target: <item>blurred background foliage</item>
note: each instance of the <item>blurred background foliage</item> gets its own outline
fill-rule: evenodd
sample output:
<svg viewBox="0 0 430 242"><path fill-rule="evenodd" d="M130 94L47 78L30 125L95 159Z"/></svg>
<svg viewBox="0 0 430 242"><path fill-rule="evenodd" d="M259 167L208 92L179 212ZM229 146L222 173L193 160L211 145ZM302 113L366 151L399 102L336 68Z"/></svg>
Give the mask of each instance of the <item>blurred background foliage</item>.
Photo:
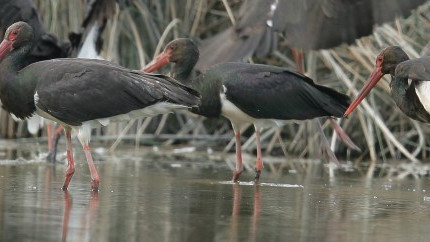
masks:
<svg viewBox="0 0 430 242"><path fill-rule="evenodd" d="M222 0L132 0L128 7L119 8L114 18L109 21L104 36L103 57L131 69L138 69L150 61L155 54L161 51L166 43L175 38L188 36L198 42L223 30L232 24ZM346 146L339 142L325 119L321 119L325 133L330 140L332 148L341 160L349 159L358 162L364 160L375 160L407 159L412 161L425 160L429 155L429 139L430 129L428 125L419 123L410 119L399 111L389 96L389 87L387 80L381 82L362 107L347 119L339 120L340 124L361 149L362 153L349 151ZM391 23L376 27L374 35L358 39L354 45L349 46L343 45L333 49L307 52L305 58L306 74L321 84L329 86L354 98L373 68L377 54L388 45L400 45L413 58L428 54L430 34L429 3L418 9L414 14L406 19L398 19ZM203 150L209 148L227 151L231 149L234 143L232 131L229 123L224 118L209 120L183 112L169 115L116 124L96 130L95 138L111 143L113 149L121 142L135 144L137 148L141 144L188 144ZM297 123L292 122L281 128L273 128L265 131L262 135L262 142L267 154L280 155L288 153L288 157L305 158L320 158L319 144L320 140L314 120ZM61 39L67 40L69 32L80 32L84 11L84 0L35 0L42 20L49 31L55 34ZM281 36L277 49L269 56L262 58L253 57L249 60L256 63L266 63L295 69L287 39ZM2 115L2 137L20 137L27 136L24 124L13 124ZM246 152L255 153L255 146L250 128L244 135L249 136L243 147ZM243 0L228 0L228 5L236 16Z"/></svg>

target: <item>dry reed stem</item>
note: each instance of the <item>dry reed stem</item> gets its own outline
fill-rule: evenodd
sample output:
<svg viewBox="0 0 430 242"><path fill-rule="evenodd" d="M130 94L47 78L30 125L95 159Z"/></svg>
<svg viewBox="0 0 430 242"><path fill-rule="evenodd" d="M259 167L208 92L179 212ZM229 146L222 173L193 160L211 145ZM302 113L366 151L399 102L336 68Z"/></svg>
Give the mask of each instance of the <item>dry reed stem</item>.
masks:
<svg viewBox="0 0 430 242"><path fill-rule="evenodd" d="M222 1L224 5L230 20L233 26L234 25L236 24L236 21L231 8L227 1L228 0L222 0Z"/></svg>
<svg viewBox="0 0 430 242"><path fill-rule="evenodd" d="M110 59L125 64L129 67L138 68L149 55L147 53L158 54L165 42L184 33L190 33L193 38L207 37L234 23L234 16L238 3L225 1L221 4L215 1L193 0L163 1L150 0L146 1L134 1L126 16L118 13L109 24L107 30L108 41L106 55ZM430 26L430 3L418 9L420 13L405 20L397 20L393 23L377 28L373 36L357 40L354 46L342 46L329 51L310 52L307 57L308 74L319 82L355 96L374 66L376 55L387 45L400 45L413 58L429 51L430 34L427 30ZM400 152L410 160L417 161L417 157L426 158L430 152L426 138L430 132L430 128L416 123L405 116L394 106L389 96L388 78L384 79L370 96L369 102L364 101L358 111L347 120L342 121L345 131L351 135L354 141L363 136L361 147L368 147L358 159L370 159L375 161L381 158L386 159L396 158ZM289 123L277 131L268 130L263 133L268 134L261 144L270 152L277 149L288 152L291 156L309 157L317 153L317 147L313 147L312 143L316 138L315 134L310 130L311 126L307 121L300 124ZM42 16L49 29L59 36L65 37L69 30L79 31L83 10L83 1L58 1L54 2L37 0ZM223 120L215 126L205 126L200 118L197 122L196 129L190 130L189 125L195 117L181 114L177 136L163 132L171 119L166 119L165 125L158 126L160 137L165 138L171 143L180 137L194 137L199 140L205 137L209 140L232 135L230 125ZM123 133L123 140L134 140L138 149L141 138L153 138L153 135L143 134L144 131L153 133L157 128L149 118L139 122L143 126L127 124L112 125L94 138L110 140ZM268 62L283 66L295 66L282 42L270 58L257 60L260 62ZM3 134L15 135L13 123L9 121L5 113L1 113L0 117ZM346 147L337 142L334 133L331 139L331 147L341 151L349 152ZM246 152L252 152L255 148L252 138L244 143ZM285 144L276 144L275 139L283 132ZM223 149L229 152L234 144L233 138ZM59 16L53 10L66 13ZM124 133L123 126L130 128ZM412 145L411 152L405 148ZM269 137L274 132L278 135ZM181 25L176 23L181 19ZM19 124L18 131L23 126ZM71 29L64 28L69 25Z"/></svg>

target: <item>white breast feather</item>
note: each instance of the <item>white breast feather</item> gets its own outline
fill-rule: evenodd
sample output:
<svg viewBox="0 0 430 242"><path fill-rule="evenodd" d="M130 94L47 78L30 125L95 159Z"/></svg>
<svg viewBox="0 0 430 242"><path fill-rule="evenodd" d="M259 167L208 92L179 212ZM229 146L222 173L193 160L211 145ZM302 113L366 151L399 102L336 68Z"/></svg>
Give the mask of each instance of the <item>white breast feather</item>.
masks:
<svg viewBox="0 0 430 242"><path fill-rule="evenodd" d="M104 118L106 119L97 119L97 120L102 126L106 126L109 125L110 121L108 118Z"/></svg>
<svg viewBox="0 0 430 242"><path fill-rule="evenodd" d="M90 122L84 122L81 126L74 128L78 138L82 145L89 144L91 136L91 132L92 126Z"/></svg>
<svg viewBox="0 0 430 242"><path fill-rule="evenodd" d="M34 101L35 105L37 105L39 101L39 96L37 92L37 90L34 95Z"/></svg>
<svg viewBox="0 0 430 242"><path fill-rule="evenodd" d="M418 84L415 88L416 93L421 103L426 111L430 113L430 82L428 81L424 81Z"/></svg>
<svg viewBox="0 0 430 242"><path fill-rule="evenodd" d="M231 122L240 127L242 127L247 124L250 123L254 125L259 129L277 126L279 127L284 125L287 121L286 120L266 119L257 119L250 116L241 110L235 105L227 99L225 93L220 94L222 108L221 109L221 115L229 119ZM225 86L223 91L226 91Z"/></svg>
<svg viewBox="0 0 430 242"><path fill-rule="evenodd" d="M91 133L91 129L95 127L100 124L102 125L106 125L113 121L127 121L131 119L145 117L149 117L161 114L170 113L177 109L187 109L188 107L183 105L168 103L170 102L160 102L145 108L137 110L132 111L128 113L115 116L109 118L105 118L101 119L91 120L83 122L81 126L71 126L64 123L47 113L40 109L36 105L36 113L41 116L50 120L52 120L64 126L71 127L76 133L79 139L82 144L86 144L90 141Z"/></svg>
<svg viewBox="0 0 430 242"><path fill-rule="evenodd" d="M33 115L33 116L27 119L27 128L30 133L30 134L34 135L42 128L44 123L44 119L38 115Z"/></svg>
<svg viewBox="0 0 430 242"><path fill-rule="evenodd" d="M132 119L144 117L148 117L155 116L160 114L171 113L173 110L178 109L186 109L187 107L183 105L168 103L170 102L161 102L159 103L158 103L142 109L132 111L126 114L123 114L115 116L108 118L109 121L126 121ZM106 123L106 119L102 119L103 122L100 122L100 120L98 120L101 124Z"/></svg>

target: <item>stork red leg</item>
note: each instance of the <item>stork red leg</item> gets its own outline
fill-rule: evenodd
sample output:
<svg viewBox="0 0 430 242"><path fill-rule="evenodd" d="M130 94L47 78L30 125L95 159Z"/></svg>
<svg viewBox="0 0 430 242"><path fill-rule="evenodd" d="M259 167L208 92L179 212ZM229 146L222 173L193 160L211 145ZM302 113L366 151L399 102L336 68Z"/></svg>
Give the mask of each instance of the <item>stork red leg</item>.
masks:
<svg viewBox="0 0 430 242"><path fill-rule="evenodd" d="M48 154L46 158L48 162L55 163L55 158L54 149L56 149L56 148L53 143L52 134L52 126L51 122L47 122L46 127L47 136L48 146Z"/></svg>
<svg viewBox="0 0 430 242"><path fill-rule="evenodd" d="M304 64L304 60L303 51L300 49L293 48L292 51L293 57L296 64L297 71L303 74L305 73Z"/></svg>
<svg viewBox="0 0 430 242"><path fill-rule="evenodd" d="M333 117L329 117L329 120L332 127L335 131L341 140L342 141L350 148L354 150L362 152L361 151L361 150L351 139L345 132L339 124L335 121Z"/></svg>
<svg viewBox="0 0 430 242"><path fill-rule="evenodd" d="M70 129L66 129L65 132L66 137L67 153L68 166L67 167L65 179L62 189L62 190L66 191L68 188L70 182L75 171L74 165L74 161L72 151L71 135L71 131Z"/></svg>
<svg viewBox="0 0 430 242"><path fill-rule="evenodd" d="M56 158L58 143L62 130L63 132L63 127L60 125L59 124L52 136L52 126L49 122L49 128L47 125L47 131L49 152L47 158L48 162L54 163L56 162Z"/></svg>
<svg viewBox="0 0 430 242"><path fill-rule="evenodd" d="M244 169L243 167L242 160L241 143L240 134L240 130L239 128L235 128L235 125L233 125L234 133L235 131L236 149L236 167L233 174L233 182L237 182L240 176Z"/></svg>
<svg viewBox="0 0 430 242"><path fill-rule="evenodd" d="M91 187L92 191L98 191L100 180L98 173L95 166L93 162L93 159L91 154L89 145L87 144L86 143L83 147L88 164L90 170L91 176Z"/></svg>
<svg viewBox="0 0 430 242"><path fill-rule="evenodd" d="M62 131L63 131L63 128L60 124L56 129L54 133L54 138L53 136L54 140L59 136L60 136Z"/></svg>
<svg viewBox="0 0 430 242"><path fill-rule="evenodd" d="M4 38L0 43L0 98L5 110L22 119L31 116L36 113L62 124L67 136L67 147L68 165L62 189L67 190L75 170L71 141L71 130L76 131L79 140L83 147L91 174L91 186L92 190L98 190L100 179L92 159L89 146L92 126L95 122L104 123L103 120L118 116L130 118L136 118L172 112L173 109L182 109L196 107L200 102L200 94L192 88L179 83L172 78L162 75L150 75L125 68L106 61L80 58L64 58L53 61L40 61L23 68L26 61L35 42L35 31L28 23L21 21L13 24L6 31ZM105 74L115 71L115 75ZM148 109L153 111L148 112L140 110ZM127 117L131 113L139 114Z"/></svg>
<svg viewBox="0 0 430 242"><path fill-rule="evenodd" d="M52 137L52 126L51 122L47 122L46 127L47 136L48 140L48 152L51 152L53 148Z"/></svg>
<svg viewBox="0 0 430 242"><path fill-rule="evenodd" d="M54 162L56 161L56 157L58 144L60 136L61 136L61 132L63 131L63 128L60 124L56 129L54 133L53 140L53 144L52 155Z"/></svg>
<svg viewBox="0 0 430 242"><path fill-rule="evenodd" d="M255 165L255 181L258 181L262 170L263 168L262 154L261 149L260 135L260 131L256 126L255 128L256 141L257 149L257 159Z"/></svg>

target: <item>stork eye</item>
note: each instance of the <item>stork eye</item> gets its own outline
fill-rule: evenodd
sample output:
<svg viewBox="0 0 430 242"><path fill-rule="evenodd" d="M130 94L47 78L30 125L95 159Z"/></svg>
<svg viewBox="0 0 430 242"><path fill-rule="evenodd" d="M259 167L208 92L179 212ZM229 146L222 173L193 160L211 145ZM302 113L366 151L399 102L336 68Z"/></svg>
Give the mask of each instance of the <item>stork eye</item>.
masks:
<svg viewBox="0 0 430 242"><path fill-rule="evenodd" d="M9 35L9 39L11 40L15 40L17 37L19 33L17 30L13 30Z"/></svg>
<svg viewBox="0 0 430 242"><path fill-rule="evenodd" d="M383 61L383 56L378 56L376 60L377 65L378 64L381 64Z"/></svg>

